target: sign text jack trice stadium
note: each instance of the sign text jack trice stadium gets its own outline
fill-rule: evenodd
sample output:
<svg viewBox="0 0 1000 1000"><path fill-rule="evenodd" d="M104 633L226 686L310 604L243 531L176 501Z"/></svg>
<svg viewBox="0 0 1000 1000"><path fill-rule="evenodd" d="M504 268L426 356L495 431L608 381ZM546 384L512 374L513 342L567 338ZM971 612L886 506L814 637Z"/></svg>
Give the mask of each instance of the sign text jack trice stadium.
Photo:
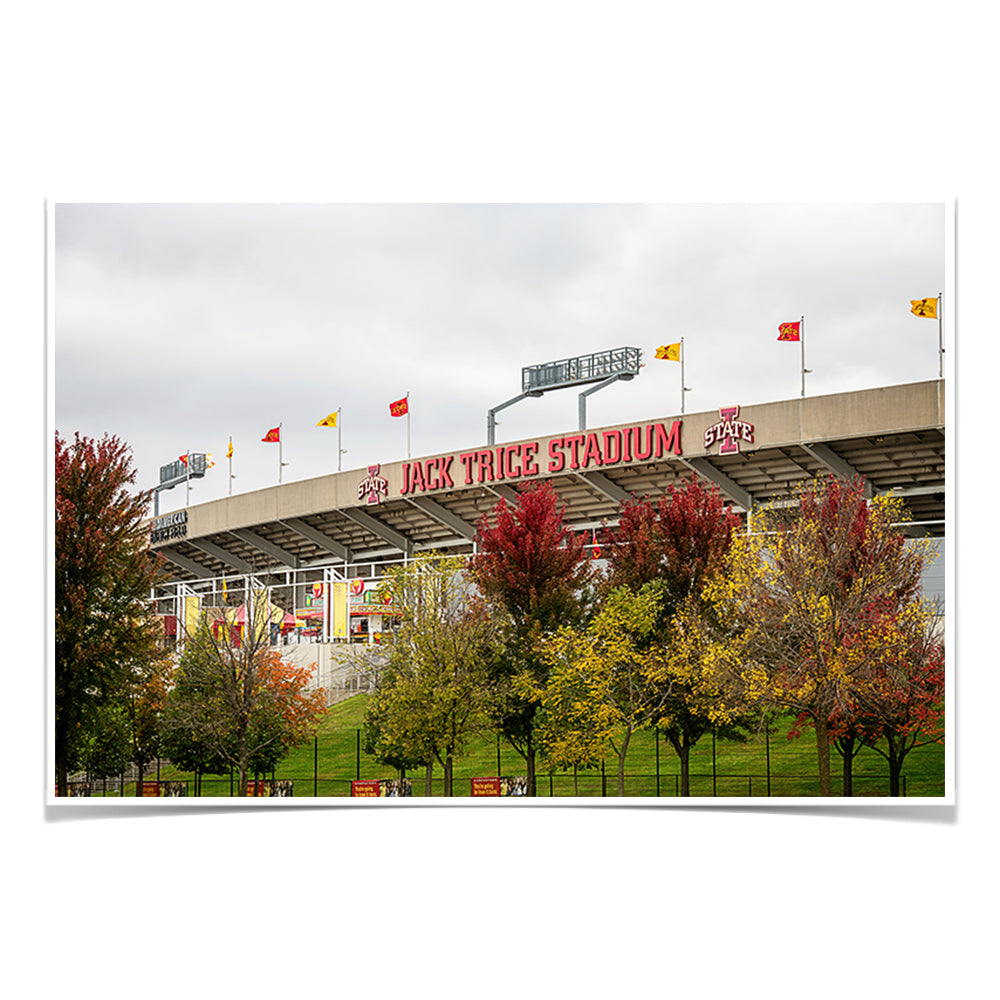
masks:
<svg viewBox="0 0 1000 1000"><path fill-rule="evenodd" d="M503 480L521 480L544 474L554 474L567 470L583 470L608 465L659 459L668 453L681 456L681 420L675 420L668 430L664 423L652 423L599 432L582 432L549 439L546 455L540 455L541 441L524 442L472 450L419 461L403 463L401 495L453 487L457 480L462 485L491 483Z"/></svg>

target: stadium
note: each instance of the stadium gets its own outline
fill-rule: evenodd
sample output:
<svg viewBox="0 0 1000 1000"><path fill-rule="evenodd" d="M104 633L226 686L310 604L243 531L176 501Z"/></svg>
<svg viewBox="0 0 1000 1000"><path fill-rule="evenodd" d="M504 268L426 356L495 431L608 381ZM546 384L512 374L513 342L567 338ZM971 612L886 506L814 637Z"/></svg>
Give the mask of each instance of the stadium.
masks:
<svg viewBox="0 0 1000 1000"><path fill-rule="evenodd" d="M492 409L488 414L486 441L472 441L462 450L383 463L375 453L365 466L185 507L149 520L150 548L163 557L167 578L152 596L169 641L182 641L185 627L202 613L239 631L248 601L267 600L273 640L292 661L319 664L316 681L333 701L367 688L368 678L344 652L360 643L374 645L394 612L375 597L378 580L387 567L423 552L465 556L474 552L477 522L503 498L510 502L535 483L551 482L571 529L589 535L592 558L600 559L599 529L616 524L621 502L633 496L656 499L692 475L715 485L741 518L759 506L791 504L804 483L818 476L861 477L868 497L891 492L904 500L910 516L904 530L912 537L930 538L942 557L945 544L945 380L933 380L743 406L737 398L706 412L658 415L627 424L586 427L586 393L581 391L578 426L570 431L516 441L496 441ZM625 366L613 372L562 372L541 388L531 385L532 371L525 368L525 395L628 376L636 356L623 356ZM924 574L924 595L944 601L944 558L937 558Z"/></svg>

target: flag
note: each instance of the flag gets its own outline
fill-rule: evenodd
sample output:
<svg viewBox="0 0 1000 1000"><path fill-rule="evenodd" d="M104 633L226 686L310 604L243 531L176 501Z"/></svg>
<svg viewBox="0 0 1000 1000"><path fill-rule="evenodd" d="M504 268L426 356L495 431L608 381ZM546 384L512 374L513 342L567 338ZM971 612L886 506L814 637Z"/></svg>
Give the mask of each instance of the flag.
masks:
<svg viewBox="0 0 1000 1000"><path fill-rule="evenodd" d="M206 467L209 468L214 467L214 457L212 453L206 453L205 457L206 461Z"/></svg>
<svg viewBox="0 0 1000 1000"><path fill-rule="evenodd" d="M269 430L265 436L261 440L266 443L270 443L279 442L280 438L279 439L280 430L278 426Z"/></svg>
<svg viewBox="0 0 1000 1000"><path fill-rule="evenodd" d="M918 300L911 300L911 312L915 315L920 317L937 318L937 299L936 298L926 298Z"/></svg>
<svg viewBox="0 0 1000 1000"><path fill-rule="evenodd" d="M186 454L179 456L179 461L182 463L186 466L187 464L187 454Z"/></svg>
<svg viewBox="0 0 1000 1000"><path fill-rule="evenodd" d="M680 343L657 347L655 354L655 358L659 359L676 361L680 360Z"/></svg>
<svg viewBox="0 0 1000 1000"><path fill-rule="evenodd" d="M331 413L316 424L317 427L336 427L337 423L338 413L336 412Z"/></svg>
<svg viewBox="0 0 1000 1000"><path fill-rule="evenodd" d="M390 403L389 408L390 414L395 417L406 415L408 411L408 400L406 397Z"/></svg>
<svg viewBox="0 0 1000 1000"><path fill-rule="evenodd" d="M231 459L233 456L233 447L231 439L230 439L228 448L227 455L226 454L227 459Z"/></svg>
<svg viewBox="0 0 1000 1000"><path fill-rule="evenodd" d="M779 326L779 341L789 341L796 342L800 341L800 322L795 322L791 323L784 323Z"/></svg>

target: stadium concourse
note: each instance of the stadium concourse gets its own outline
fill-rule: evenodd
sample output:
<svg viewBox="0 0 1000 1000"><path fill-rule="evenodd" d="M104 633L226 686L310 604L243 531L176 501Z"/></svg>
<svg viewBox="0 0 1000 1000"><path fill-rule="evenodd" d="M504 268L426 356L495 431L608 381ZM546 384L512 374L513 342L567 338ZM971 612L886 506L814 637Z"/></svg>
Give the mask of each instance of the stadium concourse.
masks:
<svg viewBox="0 0 1000 1000"><path fill-rule="evenodd" d="M248 602L266 595L274 641L290 645L324 645L375 639L394 609L380 605L374 586L386 567L423 551L453 556L473 553L477 521L502 498L513 502L521 491L539 482L551 483L565 508L565 521L575 530L591 533L592 555L599 560L599 528L616 523L621 501L631 496L656 498L693 475L715 484L740 515L760 505L789 502L805 481L817 476L861 477L870 496L891 491L904 499L911 515L905 531L914 536L931 536L943 551L945 532L945 386L940 379L844 393L741 406L737 400L716 410L562 433L535 439L470 446L464 450L382 464L376 454L368 467L275 486L188 507L150 520L150 546L164 557L168 580L153 595L168 634L181 639L184 624L204 610L237 623ZM944 558L937 559L924 578L925 593L944 598Z"/></svg>

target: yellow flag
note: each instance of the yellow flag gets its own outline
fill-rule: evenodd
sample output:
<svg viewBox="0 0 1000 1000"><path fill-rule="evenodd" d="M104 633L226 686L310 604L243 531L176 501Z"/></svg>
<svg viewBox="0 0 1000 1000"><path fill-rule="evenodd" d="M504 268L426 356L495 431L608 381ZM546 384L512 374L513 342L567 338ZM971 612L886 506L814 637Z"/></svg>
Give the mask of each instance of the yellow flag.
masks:
<svg viewBox="0 0 1000 1000"><path fill-rule="evenodd" d="M678 361L680 358L680 343L657 347L655 354L655 358L660 359Z"/></svg>
<svg viewBox="0 0 1000 1000"><path fill-rule="evenodd" d="M233 447L232 440L230 439L226 457L231 459L233 455Z"/></svg>
<svg viewBox="0 0 1000 1000"><path fill-rule="evenodd" d="M317 423L317 427L323 426L328 427L336 427L337 423L338 413L335 411Z"/></svg>
<svg viewBox="0 0 1000 1000"><path fill-rule="evenodd" d="M920 317L937 318L937 297L933 298L926 298L918 300L911 300L911 312L915 315Z"/></svg>

